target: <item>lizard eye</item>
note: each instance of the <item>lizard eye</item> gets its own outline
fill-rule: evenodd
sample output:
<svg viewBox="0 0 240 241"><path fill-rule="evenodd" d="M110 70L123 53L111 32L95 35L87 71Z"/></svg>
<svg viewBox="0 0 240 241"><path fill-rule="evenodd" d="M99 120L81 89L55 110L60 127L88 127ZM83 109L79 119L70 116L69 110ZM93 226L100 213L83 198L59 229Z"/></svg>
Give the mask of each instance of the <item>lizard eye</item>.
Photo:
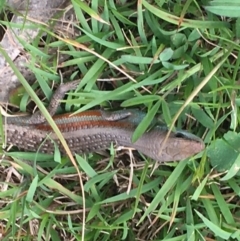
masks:
<svg viewBox="0 0 240 241"><path fill-rule="evenodd" d="M203 141L198 137L193 134L183 130L177 130L175 133L175 137L179 138L183 138L194 141L202 143Z"/></svg>
<svg viewBox="0 0 240 241"><path fill-rule="evenodd" d="M176 132L175 135L175 137L180 138L187 138L187 137L184 133L180 132Z"/></svg>

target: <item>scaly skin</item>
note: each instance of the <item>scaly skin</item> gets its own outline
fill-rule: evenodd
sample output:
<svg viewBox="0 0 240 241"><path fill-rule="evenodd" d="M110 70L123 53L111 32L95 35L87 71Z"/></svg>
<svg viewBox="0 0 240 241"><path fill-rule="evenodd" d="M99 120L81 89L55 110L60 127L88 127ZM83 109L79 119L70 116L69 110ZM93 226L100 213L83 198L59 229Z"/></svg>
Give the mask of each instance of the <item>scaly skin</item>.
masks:
<svg viewBox="0 0 240 241"><path fill-rule="evenodd" d="M165 146L159 156L159 150L167 132L166 128L162 128L156 127L142 135L136 142L132 143L131 139L135 129L145 116L145 113L137 110L126 110L110 112L100 110L86 111L75 115L71 115L72 113L54 116L56 110L59 102L67 91L76 87L79 81L74 81L61 85L55 93L51 101L48 109L63 135L70 149L74 153L86 153L108 148L112 142L118 146L130 147L136 149L147 156L157 161L162 162L173 161L185 159L203 150L204 146L203 140L192 134L181 130L176 132L172 132ZM59 146L60 151L64 153L64 150L55 134L53 133L50 125L45 122L45 118L39 113L29 117L16 117L8 118L4 126L6 134L7 143L14 145L21 149L34 152L38 151L46 153L53 153L55 148L54 142Z"/></svg>

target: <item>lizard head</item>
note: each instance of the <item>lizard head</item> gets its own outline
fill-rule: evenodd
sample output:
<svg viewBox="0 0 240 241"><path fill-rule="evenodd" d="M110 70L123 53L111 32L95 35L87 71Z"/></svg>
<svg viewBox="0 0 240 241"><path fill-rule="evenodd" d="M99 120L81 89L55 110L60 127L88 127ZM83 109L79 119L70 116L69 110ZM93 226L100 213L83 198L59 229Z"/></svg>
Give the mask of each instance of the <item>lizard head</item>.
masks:
<svg viewBox="0 0 240 241"><path fill-rule="evenodd" d="M161 158L164 162L167 161L172 161L183 160L196 154L202 151L205 147L204 143L202 139L186 131L180 130L179 130L175 132L172 132L167 140L165 145L162 149L162 151L159 155L159 159L162 163ZM161 151L161 148L158 149Z"/></svg>

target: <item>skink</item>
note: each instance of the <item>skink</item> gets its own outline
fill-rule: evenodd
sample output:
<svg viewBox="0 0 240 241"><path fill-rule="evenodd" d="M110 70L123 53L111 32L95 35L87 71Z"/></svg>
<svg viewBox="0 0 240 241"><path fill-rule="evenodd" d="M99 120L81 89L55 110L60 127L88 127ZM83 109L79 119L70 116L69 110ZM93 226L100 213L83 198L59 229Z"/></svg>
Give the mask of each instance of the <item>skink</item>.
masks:
<svg viewBox="0 0 240 241"><path fill-rule="evenodd" d="M53 115L53 119L58 126L64 137L72 153L87 153L109 148L111 143L116 145L134 148L147 156L157 161L162 162L172 161L185 159L203 150L205 145L202 140L193 134L180 130L181 131L172 132L166 143L165 147L159 156L159 150L168 130L157 127L143 134L136 142L132 143L131 139L135 129L145 116L145 113L137 110L128 110L111 112L100 110L87 111L74 115L69 114L54 115L57 108L58 102L68 90L72 89L77 84L73 82L61 85L54 95L50 104L49 112ZM51 127L44 119L40 113L30 117L8 117L4 123L4 127L7 143L14 145L21 149L29 151L37 151L45 153L53 153L57 144L61 152L64 152L59 140L52 131Z"/></svg>

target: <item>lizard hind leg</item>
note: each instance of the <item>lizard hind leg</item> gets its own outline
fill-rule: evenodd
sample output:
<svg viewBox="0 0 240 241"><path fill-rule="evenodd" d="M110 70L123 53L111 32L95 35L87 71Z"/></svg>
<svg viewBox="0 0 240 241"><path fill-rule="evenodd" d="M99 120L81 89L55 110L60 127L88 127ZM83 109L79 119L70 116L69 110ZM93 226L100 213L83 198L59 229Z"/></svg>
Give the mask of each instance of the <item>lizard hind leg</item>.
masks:
<svg viewBox="0 0 240 241"><path fill-rule="evenodd" d="M55 92L52 97L48 107L47 108L48 111L51 116L53 116L56 112L60 102L60 100L62 100L67 91L75 89L78 85L80 81L78 80L74 80L76 81L73 81L61 84L60 85ZM34 113L27 121L28 124L40 124L45 122L46 121L45 118L40 111L38 111Z"/></svg>

